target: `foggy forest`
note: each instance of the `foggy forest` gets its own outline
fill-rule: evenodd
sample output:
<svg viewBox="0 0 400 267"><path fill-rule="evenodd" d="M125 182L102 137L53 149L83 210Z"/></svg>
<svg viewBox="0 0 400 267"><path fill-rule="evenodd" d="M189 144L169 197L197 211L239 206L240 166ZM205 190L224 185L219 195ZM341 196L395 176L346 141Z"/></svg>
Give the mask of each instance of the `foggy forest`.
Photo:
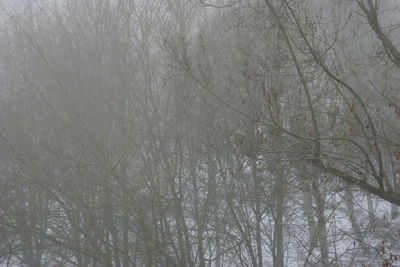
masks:
<svg viewBox="0 0 400 267"><path fill-rule="evenodd" d="M379 267L400 266L400 0L0 0L0 266L49 267L75 266L84 267L164 267L225 267L342 266Z"/></svg>

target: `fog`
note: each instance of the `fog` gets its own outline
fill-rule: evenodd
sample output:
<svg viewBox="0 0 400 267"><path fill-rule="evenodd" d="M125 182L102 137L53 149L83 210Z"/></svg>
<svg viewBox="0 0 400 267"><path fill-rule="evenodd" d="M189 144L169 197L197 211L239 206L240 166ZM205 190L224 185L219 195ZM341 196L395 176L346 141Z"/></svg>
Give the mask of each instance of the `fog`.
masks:
<svg viewBox="0 0 400 267"><path fill-rule="evenodd" d="M0 266L89 266L93 267L108 266L216 266L400 266L400 179L400 89L399 2L386 0L323 0L319 1L281 0L214 1L208 0L2 0L1 4L0 53Z"/></svg>

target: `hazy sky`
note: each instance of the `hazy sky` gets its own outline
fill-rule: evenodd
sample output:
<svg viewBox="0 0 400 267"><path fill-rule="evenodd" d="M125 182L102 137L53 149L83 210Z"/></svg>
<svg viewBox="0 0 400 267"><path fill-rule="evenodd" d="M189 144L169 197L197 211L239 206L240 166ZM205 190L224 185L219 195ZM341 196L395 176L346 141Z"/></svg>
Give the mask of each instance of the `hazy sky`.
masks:
<svg viewBox="0 0 400 267"><path fill-rule="evenodd" d="M33 1L34 0L0 0L0 1L4 6L7 10L12 11L16 11L23 8L23 7L28 5L29 3Z"/></svg>

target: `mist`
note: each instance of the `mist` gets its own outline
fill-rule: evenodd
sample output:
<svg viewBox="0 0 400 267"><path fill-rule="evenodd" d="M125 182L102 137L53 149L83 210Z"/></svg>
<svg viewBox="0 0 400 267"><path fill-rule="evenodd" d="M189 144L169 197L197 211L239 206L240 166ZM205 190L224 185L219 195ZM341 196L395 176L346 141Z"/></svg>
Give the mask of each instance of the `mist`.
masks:
<svg viewBox="0 0 400 267"><path fill-rule="evenodd" d="M92 266L184 266L214 267L233 266L400 266L400 89L399 2L386 0L328 0L314 1L292 0L151 0L7 0L0 4L0 266Z"/></svg>

